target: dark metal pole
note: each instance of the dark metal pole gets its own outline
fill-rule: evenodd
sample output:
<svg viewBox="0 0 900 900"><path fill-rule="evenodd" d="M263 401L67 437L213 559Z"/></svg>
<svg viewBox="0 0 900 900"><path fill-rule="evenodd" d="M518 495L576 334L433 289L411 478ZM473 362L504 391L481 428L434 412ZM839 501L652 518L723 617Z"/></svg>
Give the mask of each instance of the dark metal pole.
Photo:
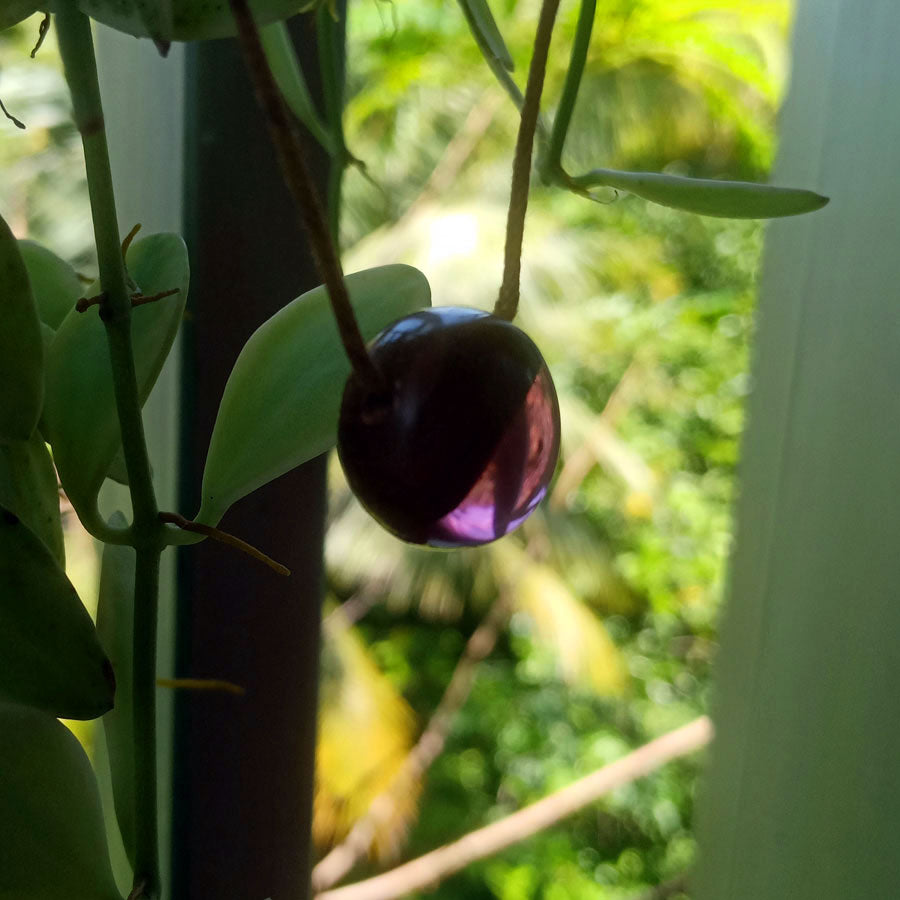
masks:
<svg viewBox="0 0 900 900"><path fill-rule="evenodd" d="M245 687L245 697L202 692L181 696L177 717L172 900L204 900L219 897L235 900L305 900L308 896L324 519L325 511L325 460L320 457L237 503L221 526L253 543L293 571L285 580L247 558L211 542L179 552L179 677L223 678ZM219 399L236 356L252 331L286 302L318 282L252 92L236 41L226 40L196 44L188 50L186 86L185 228L193 270L185 333L182 510L197 510L202 467ZM313 96L319 95L312 15L294 19L290 28L307 71ZM320 185L328 184L327 160L310 141L310 159Z"/></svg>

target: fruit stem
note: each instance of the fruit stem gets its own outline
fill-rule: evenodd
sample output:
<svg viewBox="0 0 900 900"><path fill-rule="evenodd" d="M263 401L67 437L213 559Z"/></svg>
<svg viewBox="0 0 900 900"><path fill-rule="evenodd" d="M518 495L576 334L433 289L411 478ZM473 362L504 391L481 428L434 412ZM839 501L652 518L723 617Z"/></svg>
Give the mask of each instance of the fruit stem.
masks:
<svg viewBox="0 0 900 900"><path fill-rule="evenodd" d="M596 10L596 0L582 0L581 4L569 63L562 92L552 127L550 138L538 166L542 179L547 183L559 182L562 171L562 153L575 105L586 62Z"/></svg>
<svg viewBox="0 0 900 900"><path fill-rule="evenodd" d="M527 208L534 137L539 116L540 102L554 21L559 7L559 0L543 0L529 69L513 163L510 203L507 220L503 278L493 314L510 321L515 317L518 305L521 269L521 256L524 233L524 221Z"/></svg>
<svg viewBox="0 0 900 900"><path fill-rule="evenodd" d="M283 177L299 211L301 222L310 241L313 258L327 291L344 349L357 376L366 384L377 390L383 389L384 382L368 353L349 299L337 250L305 160L303 144L281 95L264 54L257 27L250 12L247 0L228 0L236 21L238 35L250 77L265 118Z"/></svg>

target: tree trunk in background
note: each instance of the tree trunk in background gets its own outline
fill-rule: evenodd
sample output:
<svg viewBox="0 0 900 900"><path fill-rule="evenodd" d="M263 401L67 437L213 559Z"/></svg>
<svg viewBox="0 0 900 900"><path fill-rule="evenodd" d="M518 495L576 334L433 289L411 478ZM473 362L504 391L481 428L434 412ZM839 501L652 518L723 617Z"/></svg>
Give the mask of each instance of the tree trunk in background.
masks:
<svg viewBox="0 0 900 900"><path fill-rule="evenodd" d="M701 861L696 882L698 900L839 900L896 897L900 880L900 715L900 297L900 55L900 10L894 0L800 0L795 28L793 81L783 119L781 153L773 181L811 187L832 196L832 203L821 213L773 224L768 232L748 430L744 444L731 593L722 634L711 768L700 804Z"/></svg>
<svg viewBox="0 0 900 900"><path fill-rule="evenodd" d="M180 694L176 759L173 899L302 900L308 892L325 491L325 460L321 457L240 501L221 523L223 528L248 540L292 570L292 578L282 578L249 558L211 542L179 552L179 677L225 678L246 688L245 697L214 693ZM196 512L206 448L225 381L244 342L258 325L296 295L319 283L282 179L235 40L191 44L187 50L186 105L186 233L193 272L185 333L183 443L181 512ZM291 23L302 61L316 60L312 16L304 16ZM327 184L327 162L310 141L310 159L320 185ZM312 93L318 95L317 77L309 71Z"/></svg>

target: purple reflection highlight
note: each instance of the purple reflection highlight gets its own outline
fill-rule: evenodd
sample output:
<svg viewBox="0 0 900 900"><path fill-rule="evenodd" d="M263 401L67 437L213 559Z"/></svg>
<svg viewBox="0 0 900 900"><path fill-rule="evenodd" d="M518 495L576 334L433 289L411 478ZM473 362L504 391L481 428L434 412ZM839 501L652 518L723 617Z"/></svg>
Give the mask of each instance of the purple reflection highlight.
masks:
<svg viewBox="0 0 900 900"><path fill-rule="evenodd" d="M431 546L447 548L482 544L497 539L514 530L530 515L545 496L554 471L559 451L560 425L558 402L550 374L545 365L540 369L519 410L505 431L490 460L474 485L459 505L436 522L426 542Z"/></svg>

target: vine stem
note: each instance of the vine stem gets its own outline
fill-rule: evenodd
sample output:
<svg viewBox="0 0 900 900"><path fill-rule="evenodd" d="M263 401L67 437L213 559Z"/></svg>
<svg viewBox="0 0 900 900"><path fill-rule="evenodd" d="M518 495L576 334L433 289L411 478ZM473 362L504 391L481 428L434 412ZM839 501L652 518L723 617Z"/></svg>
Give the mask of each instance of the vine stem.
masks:
<svg viewBox="0 0 900 900"><path fill-rule="evenodd" d="M540 108L540 102L553 28L560 0L543 0L540 13L522 108L513 164L510 203L507 220L502 283L493 312L497 316L511 321L516 315L520 290L521 256L524 234L524 222L527 209L534 139Z"/></svg>
<svg viewBox="0 0 900 900"><path fill-rule="evenodd" d="M131 338L131 304L121 247L90 20L72 3L58 3L56 24L60 52L72 100L75 121L82 138L103 298L99 312L106 329L118 418L130 488L133 516L129 542L136 548L133 649L133 698L135 747L135 820L136 834L134 884L141 889L141 897L153 900L159 896L160 882L158 856L155 682L159 568L165 526L159 521L141 415Z"/></svg>
<svg viewBox="0 0 900 900"><path fill-rule="evenodd" d="M316 267L325 285L345 351L356 374L363 382L376 390L384 389L384 380L369 356L352 308L344 280L338 253L324 212L304 158L304 148L266 60L257 27L250 12L247 0L229 0L248 71L266 120L267 125L285 181L299 211L302 224L309 240Z"/></svg>
<svg viewBox="0 0 900 900"><path fill-rule="evenodd" d="M576 27L576 31L562 93L553 123L550 137L539 166L543 181L550 183L565 179L562 173L562 152L574 110L581 81L586 64L588 51L596 12L596 0L582 0Z"/></svg>

